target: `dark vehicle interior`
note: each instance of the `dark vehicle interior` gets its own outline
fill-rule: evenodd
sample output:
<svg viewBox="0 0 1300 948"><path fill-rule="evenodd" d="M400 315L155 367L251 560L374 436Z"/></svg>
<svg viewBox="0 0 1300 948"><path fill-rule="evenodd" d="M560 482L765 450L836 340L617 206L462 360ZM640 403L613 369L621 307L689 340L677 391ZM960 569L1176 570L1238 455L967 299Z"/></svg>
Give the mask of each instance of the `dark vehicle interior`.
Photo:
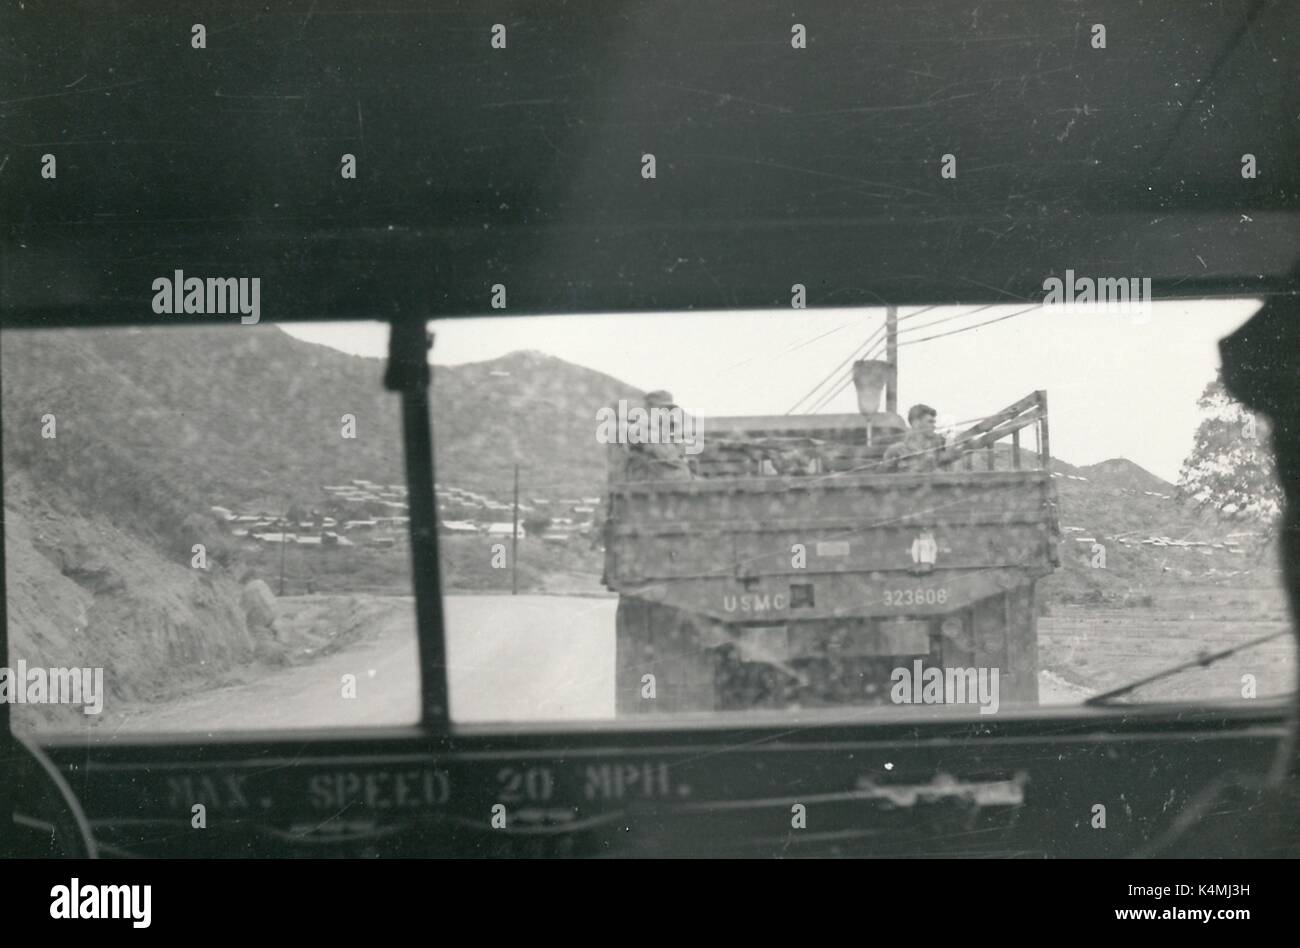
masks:
<svg viewBox="0 0 1300 948"><path fill-rule="evenodd" d="M150 310L151 281L176 269L261 276L265 322L382 320L392 327L384 385L400 399L422 712L412 727L137 735L15 735L0 701L1 760L16 761L0 784L1 848L27 856L984 856L988 857L1275 856L1300 852L1298 694L1239 705L1120 702L861 720L783 717L496 727L451 721L436 505L428 320L541 315L788 309L791 283L806 285L810 307L1014 303L1041 298L1044 277L1065 271L1149 275L1156 300L1258 298L1263 308L1221 346L1225 383L1239 400L1270 418L1285 504L1283 546L1294 633L1300 590L1300 24L1295 5L1277 0L1188 4L1174 0L964 4L946 0L819 3L800 13L773 2L443 3L358 10L354 3L234 1L191 9L131 2L62 4L58 13L9 6L0 27L0 313L5 331L231 322L230 315L159 315ZM342 181L336 170L341 152L355 155L361 174ZM208 809L207 831L189 832L195 799ZM58 178L41 178L42 155L58 154ZM506 311L491 307L495 284L510 288ZM206 24L206 49L192 47L192 24ZM645 152L658 158L654 181L640 174ZM807 829L791 828L794 805L807 807ZM1091 825L1098 803L1109 812L1105 833ZM947 154L959 162L955 179L939 174ZM0 656L15 635L0 621ZM494 826L500 805L521 818Z"/></svg>

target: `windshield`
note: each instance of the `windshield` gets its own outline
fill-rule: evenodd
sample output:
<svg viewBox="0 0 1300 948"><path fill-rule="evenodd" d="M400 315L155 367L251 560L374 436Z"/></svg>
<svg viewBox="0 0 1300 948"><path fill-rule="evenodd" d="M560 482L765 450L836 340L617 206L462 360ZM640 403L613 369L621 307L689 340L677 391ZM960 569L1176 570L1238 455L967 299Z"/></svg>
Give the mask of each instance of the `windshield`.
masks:
<svg viewBox="0 0 1300 948"><path fill-rule="evenodd" d="M1242 703L1291 690L1295 666L1275 535L1279 504L1266 420L1245 413L1220 386L1216 342L1251 316L1256 301L1156 303L1147 319L1055 313L1021 305L851 310L454 320L433 325L431 412L441 581L452 720L474 724L719 721L760 714L853 716L986 715L1046 705L1078 704L1151 677L1115 700ZM189 732L408 724L419 720L420 684L399 399L382 387L389 330L381 324L268 325L7 332L3 333L5 552L10 651L1 683L20 730Z"/></svg>
<svg viewBox="0 0 1300 948"><path fill-rule="evenodd" d="M1143 684L1123 700L1231 703L1278 697L1294 687L1293 644L1278 559L1279 488L1273 472L1268 425L1227 398L1218 377L1217 342L1259 308L1257 300L1166 302L1126 315L1019 306L905 308L892 319L886 310L462 320L435 323L433 419L452 715L463 722L620 720L640 724L764 712L793 715L993 714L1010 709L1077 703L1199 657L1274 636L1202 667Z"/></svg>

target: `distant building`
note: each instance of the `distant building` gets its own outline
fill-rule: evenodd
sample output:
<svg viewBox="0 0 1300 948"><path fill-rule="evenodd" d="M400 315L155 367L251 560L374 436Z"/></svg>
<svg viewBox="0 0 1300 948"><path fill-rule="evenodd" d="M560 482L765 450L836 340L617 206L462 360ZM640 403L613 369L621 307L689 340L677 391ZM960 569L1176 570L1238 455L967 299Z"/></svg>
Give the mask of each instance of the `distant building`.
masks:
<svg viewBox="0 0 1300 948"><path fill-rule="evenodd" d="M446 531L456 533L472 533L476 534L480 532L479 527L473 523L468 521L443 521L442 526Z"/></svg>
<svg viewBox="0 0 1300 948"><path fill-rule="evenodd" d="M276 544L294 542L297 540L297 535L279 532L272 532L268 533L258 533L252 534L253 538L265 543Z"/></svg>
<svg viewBox="0 0 1300 948"><path fill-rule="evenodd" d="M487 525L487 535L494 537L511 537L515 535L515 526L511 523L491 523ZM518 524L518 537L521 539L527 535L523 524Z"/></svg>

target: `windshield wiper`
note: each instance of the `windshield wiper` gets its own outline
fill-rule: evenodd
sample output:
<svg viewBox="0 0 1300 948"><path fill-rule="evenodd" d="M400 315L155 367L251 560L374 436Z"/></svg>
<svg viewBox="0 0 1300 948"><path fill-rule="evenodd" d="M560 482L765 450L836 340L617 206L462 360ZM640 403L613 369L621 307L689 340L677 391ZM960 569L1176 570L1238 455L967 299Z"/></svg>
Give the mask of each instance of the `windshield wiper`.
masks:
<svg viewBox="0 0 1300 948"><path fill-rule="evenodd" d="M1250 641L1248 641L1216 653L1201 653L1197 658L1087 699L1083 704L1087 706L1103 706L1113 703L1113 699L1138 689L1156 681L1171 677L1193 668L1206 667L1220 660L1236 653L1293 633L1288 628Z"/></svg>

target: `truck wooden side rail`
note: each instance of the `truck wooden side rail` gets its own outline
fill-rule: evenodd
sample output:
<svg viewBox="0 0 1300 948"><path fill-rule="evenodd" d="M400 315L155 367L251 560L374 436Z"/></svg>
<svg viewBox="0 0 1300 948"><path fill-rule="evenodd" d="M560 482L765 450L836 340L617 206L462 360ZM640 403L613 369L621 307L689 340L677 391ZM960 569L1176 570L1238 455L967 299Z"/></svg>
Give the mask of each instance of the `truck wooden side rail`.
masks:
<svg viewBox="0 0 1300 948"><path fill-rule="evenodd" d="M1036 581L1059 566L1055 489L1039 452L1020 451L1019 431L1040 425L1039 447L1046 443L1045 397L1037 393L963 432L953 442L970 458L984 454L986 470L963 470L960 463L934 473L880 474L877 464L888 443L867 444L861 415L702 420L704 446L691 481L625 481L611 473L605 531L607 586L619 592L617 703L620 713L725 709L757 706L889 703L891 672L900 666L998 668L1002 702L1037 702ZM788 458L793 444L799 470L842 468L814 474L733 474L738 466L768 471ZM994 456L998 439L1013 438L1010 454Z"/></svg>

